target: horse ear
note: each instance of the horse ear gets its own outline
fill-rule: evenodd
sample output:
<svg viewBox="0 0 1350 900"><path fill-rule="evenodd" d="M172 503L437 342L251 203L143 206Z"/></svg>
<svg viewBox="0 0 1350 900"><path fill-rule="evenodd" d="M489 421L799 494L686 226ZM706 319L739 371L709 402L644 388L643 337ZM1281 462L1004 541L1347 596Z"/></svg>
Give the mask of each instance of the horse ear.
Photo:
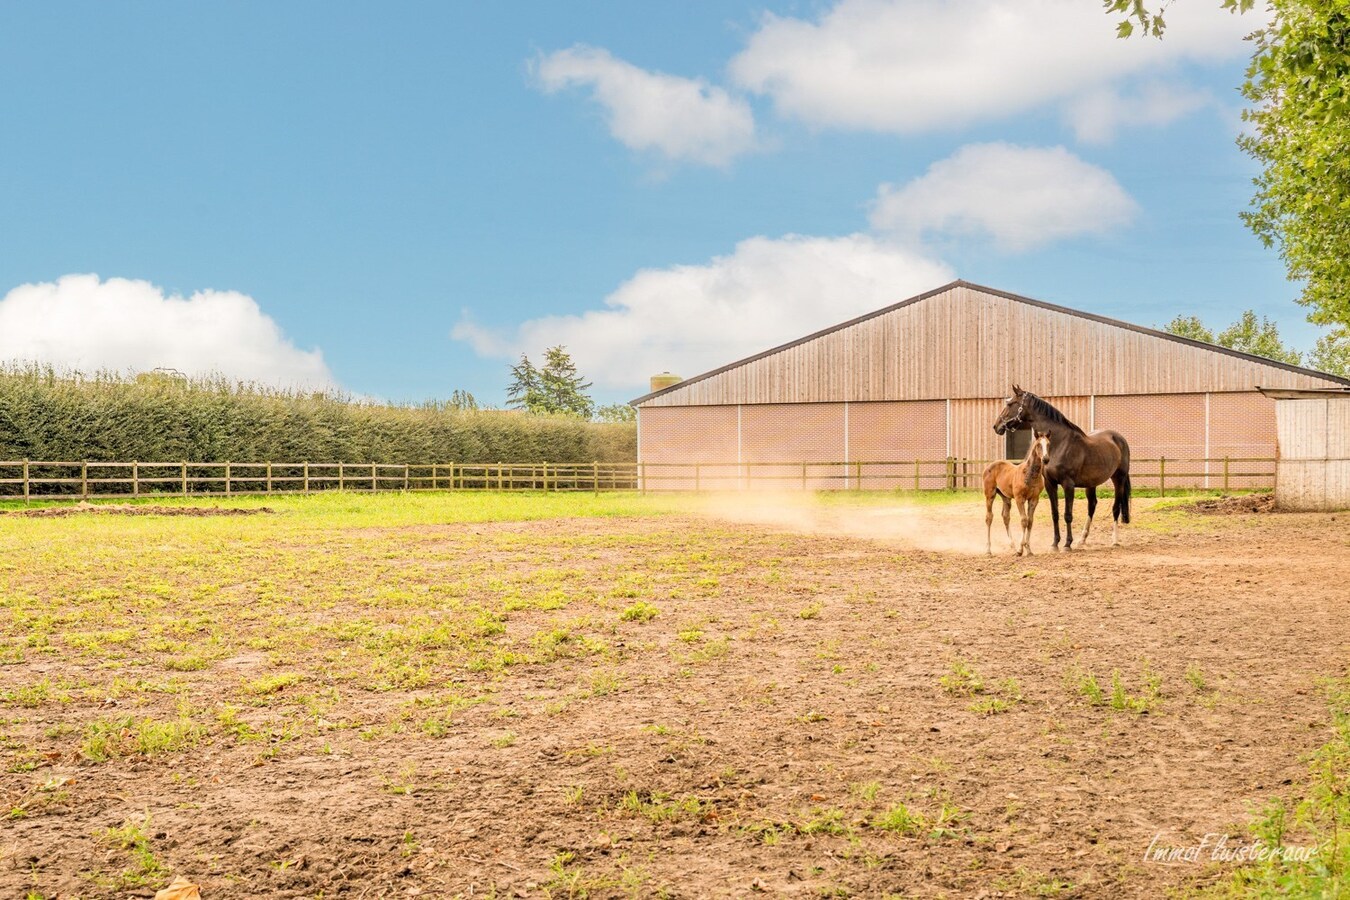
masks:
<svg viewBox="0 0 1350 900"><path fill-rule="evenodd" d="M1020 396L1025 392L1017 384L1013 384L1013 392L1015 396Z"/></svg>

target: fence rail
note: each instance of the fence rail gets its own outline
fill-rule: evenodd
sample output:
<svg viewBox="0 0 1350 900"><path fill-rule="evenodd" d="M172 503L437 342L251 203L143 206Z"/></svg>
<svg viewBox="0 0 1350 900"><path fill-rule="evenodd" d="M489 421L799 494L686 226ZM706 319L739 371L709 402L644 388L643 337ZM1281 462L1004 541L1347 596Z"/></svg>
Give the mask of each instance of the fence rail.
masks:
<svg viewBox="0 0 1350 900"><path fill-rule="evenodd" d="M963 489L980 487L986 460L951 457L925 460L819 462L564 463L426 464L346 463L0 461L0 498L103 498L310 493L332 490L375 491L493 490L504 491L600 491L831 490ZM1268 488L1274 485L1274 457L1162 458L1133 458L1131 479L1136 487L1156 488L1165 495L1167 488Z"/></svg>

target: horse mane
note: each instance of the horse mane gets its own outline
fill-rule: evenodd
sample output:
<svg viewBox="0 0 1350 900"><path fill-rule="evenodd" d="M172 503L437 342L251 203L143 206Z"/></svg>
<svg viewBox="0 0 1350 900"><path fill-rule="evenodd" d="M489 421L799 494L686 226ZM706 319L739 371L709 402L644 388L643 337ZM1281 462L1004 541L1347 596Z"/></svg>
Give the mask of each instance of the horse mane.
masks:
<svg viewBox="0 0 1350 900"><path fill-rule="evenodd" d="M1032 393L1024 392L1024 401L1029 398L1031 402L1027 406L1048 421L1064 426L1081 435L1086 435L1082 428L1071 421L1059 410L1047 401Z"/></svg>

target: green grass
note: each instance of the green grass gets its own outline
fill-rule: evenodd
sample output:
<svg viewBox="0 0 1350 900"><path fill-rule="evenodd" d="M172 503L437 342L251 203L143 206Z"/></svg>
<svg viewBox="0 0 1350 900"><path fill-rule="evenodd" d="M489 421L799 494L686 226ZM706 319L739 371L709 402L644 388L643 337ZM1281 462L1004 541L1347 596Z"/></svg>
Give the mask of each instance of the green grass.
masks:
<svg viewBox="0 0 1350 900"><path fill-rule="evenodd" d="M1335 898L1350 896L1350 677L1324 681L1324 688L1330 708L1333 738L1310 755L1307 775L1294 797L1275 797L1268 800L1251 823L1247 840L1272 848L1306 848L1312 851L1305 860L1294 854L1270 854L1267 858L1241 867L1218 884L1197 889L1190 896L1210 898L1262 898L1266 897Z"/></svg>

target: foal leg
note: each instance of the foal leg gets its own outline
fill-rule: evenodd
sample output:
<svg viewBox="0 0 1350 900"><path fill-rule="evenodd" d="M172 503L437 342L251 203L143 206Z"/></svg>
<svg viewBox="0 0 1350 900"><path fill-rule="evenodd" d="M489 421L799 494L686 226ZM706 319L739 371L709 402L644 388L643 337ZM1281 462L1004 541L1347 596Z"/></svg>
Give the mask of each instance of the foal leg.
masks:
<svg viewBox="0 0 1350 900"><path fill-rule="evenodd" d="M1097 503L1096 487L1092 486L1085 489L1087 499L1088 521L1082 538L1080 542L1080 548L1085 547L1092 525Z"/></svg>
<svg viewBox="0 0 1350 900"><path fill-rule="evenodd" d="M1010 524L1010 514L1012 503L1008 496L1003 496L1002 517L1009 542L1011 548L1015 551L1017 547L1011 535Z"/></svg>
<svg viewBox="0 0 1350 900"><path fill-rule="evenodd" d="M1058 483L1047 479L1045 487L1049 499L1053 526L1053 539L1052 550L1058 552L1061 538L1060 531L1058 493Z"/></svg>
<svg viewBox="0 0 1350 900"><path fill-rule="evenodd" d="M993 510L994 492L986 492L985 498L986 506L987 543L986 547L988 555L992 555L991 539L991 535L993 516Z"/></svg>
<svg viewBox="0 0 1350 900"><path fill-rule="evenodd" d="M1071 550L1073 545L1072 526L1075 486L1072 481L1067 481L1063 483L1065 493L1064 508L1065 534L1065 550Z"/></svg>
<svg viewBox="0 0 1350 900"><path fill-rule="evenodd" d="M1017 503L1021 527L1021 543L1016 548L1016 554L1021 557L1027 548L1028 539L1027 535L1028 531L1027 500L1023 497L1019 495L1017 498Z"/></svg>
<svg viewBox="0 0 1350 900"><path fill-rule="evenodd" d="M1024 526L1024 547L1026 555L1032 555L1032 551L1030 545L1030 539L1034 517L1034 513L1039 501L1039 492L1036 495L1029 498L1027 502Z"/></svg>

